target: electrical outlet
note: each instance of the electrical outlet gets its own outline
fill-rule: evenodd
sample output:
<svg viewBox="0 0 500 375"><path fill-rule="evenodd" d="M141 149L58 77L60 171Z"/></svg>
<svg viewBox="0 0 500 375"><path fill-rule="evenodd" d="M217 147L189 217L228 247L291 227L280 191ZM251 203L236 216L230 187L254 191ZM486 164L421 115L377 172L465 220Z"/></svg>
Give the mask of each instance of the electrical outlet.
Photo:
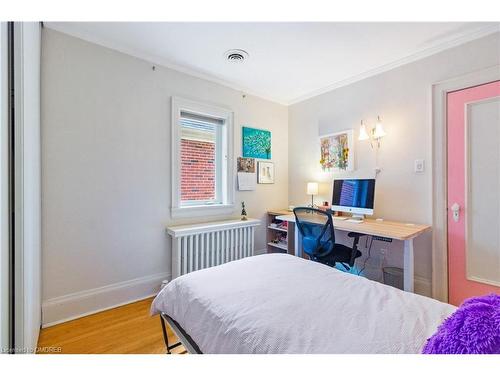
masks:
<svg viewBox="0 0 500 375"><path fill-rule="evenodd" d="M424 160L422 159L416 159L414 163L414 172L417 173L423 173L425 169Z"/></svg>

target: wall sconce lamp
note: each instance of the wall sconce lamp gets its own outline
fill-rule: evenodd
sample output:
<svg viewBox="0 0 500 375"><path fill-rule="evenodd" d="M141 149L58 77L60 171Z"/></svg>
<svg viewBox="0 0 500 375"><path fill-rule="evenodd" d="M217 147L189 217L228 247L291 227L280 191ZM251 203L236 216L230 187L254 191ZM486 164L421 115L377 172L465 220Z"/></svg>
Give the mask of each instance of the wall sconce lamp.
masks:
<svg viewBox="0 0 500 375"><path fill-rule="evenodd" d="M386 134L383 128L383 126L379 116L378 115L376 125L370 131L370 136L362 119L361 121L360 130L358 140L362 141L365 140L370 140L371 147L374 148L375 143L379 149L380 147L380 142L381 138L385 136Z"/></svg>

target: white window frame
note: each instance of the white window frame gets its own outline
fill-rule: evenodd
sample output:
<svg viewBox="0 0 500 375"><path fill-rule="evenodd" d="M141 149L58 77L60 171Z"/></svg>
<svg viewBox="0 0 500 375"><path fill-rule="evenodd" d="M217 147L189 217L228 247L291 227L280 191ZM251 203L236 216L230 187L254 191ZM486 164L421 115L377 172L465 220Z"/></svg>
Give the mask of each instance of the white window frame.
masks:
<svg viewBox="0 0 500 375"><path fill-rule="evenodd" d="M233 147L233 112L229 109L199 102L192 100L173 96L171 100L172 115L171 124L171 145L172 153L171 158L172 162L171 169L172 182L171 191L172 196L171 215L174 218L207 216L208 215L221 215L233 213L234 207ZM179 125L181 117L181 112L187 112L203 116L216 118L224 120L224 129L220 132L221 142L217 142L216 146L222 149L217 149L216 154L222 160L216 161L216 175L222 175L220 187L216 178L216 197L220 199L220 203L206 203L183 205L181 203L181 129Z"/></svg>
<svg viewBox="0 0 500 375"><path fill-rule="evenodd" d="M223 170L223 164L225 161L225 153L226 147L223 147L225 128L224 130L223 126L215 125L215 158L214 162L215 166L215 176L218 177L219 176L224 177ZM223 184L217 177L214 182L215 186L215 195L214 199L184 201L180 202L182 207L190 206L194 206L217 205L223 204L224 199L223 194ZM186 112L187 111L181 110L181 115ZM224 121L224 127L225 125L225 119ZM193 111L188 111L191 113Z"/></svg>

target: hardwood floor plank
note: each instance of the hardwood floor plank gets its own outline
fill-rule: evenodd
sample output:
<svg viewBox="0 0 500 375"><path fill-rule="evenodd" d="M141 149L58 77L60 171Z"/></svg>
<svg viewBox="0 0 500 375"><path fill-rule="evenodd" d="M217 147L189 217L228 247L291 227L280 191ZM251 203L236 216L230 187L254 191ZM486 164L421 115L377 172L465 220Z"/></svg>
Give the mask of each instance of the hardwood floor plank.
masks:
<svg viewBox="0 0 500 375"><path fill-rule="evenodd" d="M40 348L49 347L60 348L60 353L69 354L164 354L166 350L163 340L159 315L151 317L149 313L152 298L133 303L46 328L41 330L38 344ZM179 341L173 332L167 327L169 342L174 343ZM173 353L181 353L185 351L183 346L174 349Z"/></svg>

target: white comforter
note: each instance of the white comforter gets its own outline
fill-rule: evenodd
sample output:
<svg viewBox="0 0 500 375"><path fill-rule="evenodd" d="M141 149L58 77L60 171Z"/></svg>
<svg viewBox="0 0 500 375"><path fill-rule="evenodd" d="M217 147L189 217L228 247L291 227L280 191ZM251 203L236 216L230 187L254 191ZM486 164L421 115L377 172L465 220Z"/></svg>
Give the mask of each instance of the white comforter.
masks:
<svg viewBox="0 0 500 375"><path fill-rule="evenodd" d="M403 291L357 276L341 272L330 267L289 255L279 254L268 254L247 258L185 275L173 280L160 292L153 302L151 313L164 312L179 323L204 353L419 353L427 338L431 336L442 321L455 310L453 306L425 297Z"/></svg>

